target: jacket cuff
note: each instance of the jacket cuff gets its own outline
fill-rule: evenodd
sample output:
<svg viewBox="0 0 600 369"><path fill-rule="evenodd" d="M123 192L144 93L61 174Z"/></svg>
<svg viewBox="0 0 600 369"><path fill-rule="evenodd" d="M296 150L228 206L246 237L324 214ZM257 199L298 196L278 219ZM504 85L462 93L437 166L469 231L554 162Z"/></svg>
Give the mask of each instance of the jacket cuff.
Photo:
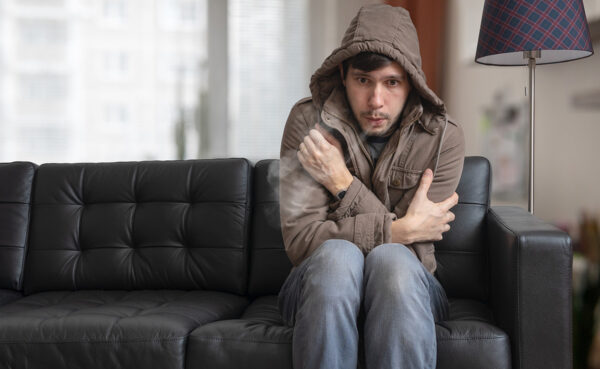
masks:
<svg viewBox="0 0 600 369"><path fill-rule="evenodd" d="M390 213L377 197L357 178L353 176L353 180L346 192L344 198L330 204L330 209L331 211L328 216L329 220L337 221L341 219L354 216L358 214L376 213L377 214L386 214Z"/></svg>

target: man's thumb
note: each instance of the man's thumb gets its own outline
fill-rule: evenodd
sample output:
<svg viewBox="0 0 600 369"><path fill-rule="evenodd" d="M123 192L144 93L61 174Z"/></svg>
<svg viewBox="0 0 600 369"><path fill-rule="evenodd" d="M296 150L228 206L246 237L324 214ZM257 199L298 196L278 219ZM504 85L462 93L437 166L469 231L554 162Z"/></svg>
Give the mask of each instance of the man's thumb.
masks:
<svg viewBox="0 0 600 369"><path fill-rule="evenodd" d="M415 196L422 196L427 197L427 194L431 184L433 180L433 174L431 169L427 168L422 175L419 187Z"/></svg>

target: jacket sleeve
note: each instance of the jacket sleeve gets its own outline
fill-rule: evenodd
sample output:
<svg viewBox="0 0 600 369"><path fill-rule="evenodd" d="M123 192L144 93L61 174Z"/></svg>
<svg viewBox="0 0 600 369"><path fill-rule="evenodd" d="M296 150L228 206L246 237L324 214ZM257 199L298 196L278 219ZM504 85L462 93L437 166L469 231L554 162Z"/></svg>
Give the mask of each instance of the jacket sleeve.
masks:
<svg viewBox="0 0 600 369"><path fill-rule="evenodd" d="M432 184L428 192L428 198L434 202L439 202L444 200L450 196L456 191L462 172L464 163L465 147L464 135L461 126L449 121L448 125L442 146L439 160ZM430 167L435 168L435 157Z"/></svg>
<svg viewBox="0 0 600 369"><path fill-rule="evenodd" d="M379 200L372 205L361 205L363 211L367 209L373 212L362 212L353 216L340 217L336 216L332 217L330 208L331 196L325 188L311 177L304 169L297 158L298 147L314 123L302 113L308 107L297 104L292 109L284 130L280 155L280 216L283 239L287 254L293 264L297 265L309 256L324 242L329 239L343 239L353 242L366 254L377 245L391 241L391 222L396 219L395 213L387 212ZM355 177L344 200L348 197L347 201L340 202L339 206L351 207L362 199L368 200L369 196L376 197Z"/></svg>
<svg viewBox="0 0 600 369"><path fill-rule="evenodd" d="M428 192L428 198L434 202L439 202L444 200L453 194L456 190L462 173L464 162L465 145L463 132L461 127L448 121L448 127L444 141L443 141L439 159L433 181ZM427 269L433 273L436 270L435 259L429 260L421 260ZM420 249L429 250L433 252L434 248L433 242L418 243ZM429 167L435 169L435 157ZM410 200L415 195L413 191Z"/></svg>
<svg viewBox="0 0 600 369"><path fill-rule="evenodd" d="M329 220L337 221L344 218L354 216L358 214L376 213L383 214L391 213L388 210L374 193L357 178L355 176L344 197L344 198L331 204L330 207L331 212L328 216Z"/></svg>

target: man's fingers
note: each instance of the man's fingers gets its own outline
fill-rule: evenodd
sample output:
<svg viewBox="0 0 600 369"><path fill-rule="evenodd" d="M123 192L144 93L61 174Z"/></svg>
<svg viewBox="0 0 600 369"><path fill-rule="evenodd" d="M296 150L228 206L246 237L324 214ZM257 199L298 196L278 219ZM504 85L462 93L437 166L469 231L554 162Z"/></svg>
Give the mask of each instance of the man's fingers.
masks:
<svg viewBox="0 0 600 369"><path fill-rule="evenodd" d="M315 127L322 135L328 143L337 148L341 153L343 152L341 144L333 135L319 124L316 124Z"/></svg>
<svg viewBox="0 0 600 369"><path fill-rule="evenodd" d="M318 147L328 147L326 146L330 144L327 141L319 131L315 129L311 129L309 132L309 136Z"/></svg>
<svg viewBox="0 0 600 369"><path fill-rule="evenodd" d="M335 140L331 134L324 128L319 124L317 124L316 123L315 128L329 143L332 143L332 140Z"/></svg>
<svg viewBox="0 0 600 369"><path fill-rule="evenodd" d="M415 198L416 197L426 198L429 189L433 179L433 175L431 169L427 168L424 172L421 178L419 187L418 188L415 194Z"/></svg>
<svg viewBox="0 0 600 369"><path fill-rule="evenodd" d="M337 139L329 132L324 128L320 125L318 123L315 127L315 128L324 138L328 143L334 146L340 145Z"/></svg>
<svg viewBox="0 0 600 369"><path fill-rule="evenodd" d="M315 145L315 144L311 138L312 137L306 136L302 144L300 145L304 145L306 149L308 154L314 157L317 151L319 151Z"/></svg>
<svg viewBox="0 0 600 369"><path fill-rule="evenodd" d="M306 150L303 144L302 145L301 143L300 148L297 152L297 156L300 160L302 163L302 161L306 161L306 154L307 156Z"/></svg>
<svg viewBox="0 0 600 369"><path fill-rule="evenodd" d="M439 204L442 210L447 211L457 204L459 198L457 193L455 193L449 197L441 202Z"/></svg>
<svg viewBox="0 0 600 369"><path fill-rule="evenodd" d="M455 220L455 214L452 212L448 211L447 214L448 222L451 222Z"/></svg>

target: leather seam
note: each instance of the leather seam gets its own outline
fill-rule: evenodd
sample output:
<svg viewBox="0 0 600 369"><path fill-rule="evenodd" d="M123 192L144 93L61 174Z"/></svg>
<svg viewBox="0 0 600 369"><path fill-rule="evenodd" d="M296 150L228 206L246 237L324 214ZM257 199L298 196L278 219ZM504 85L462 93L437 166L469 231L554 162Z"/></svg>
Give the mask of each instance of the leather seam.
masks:
<svg viewBox="0 0 600 369"><path fill-rule="evenodd" d="M225 338L219 337L201 337L195 336L192 338L196 339L212 341L221 342L228 342L226 341L235 342L240 342L261 343L282 344L291 344L291 342L271 341L258 340L240 339Z"/></svg>
<svg viewBox="0 0 600 369"><path fill-rule="evenodd" d="M112 249L135 250L139 251L144 249L163 248L173 248L193 250L224 250L237 251L241 252L245 250L239 247L187 247L183 246L161 245L144 246L138 247L136 244L136 247L95 247L78 250L70 249L48 249L32 250L27 252L37 252L35 253L44 252L71 251L81 253L86 251L99 250Z"/></svg>
<svg viewBox="0 0 600 369"><path fill-rule="evenodd" d="M21 245L17 245L1 244L2 249L9 248L24 249L26 245L26 244Z"/></svg>
<svg viewBox="0 0 600 369"><path fill-rule="evenodd" d="M146 339L124 340L126 341L118 340L107 340L103 341L83 340L56 341L31 341L27 340L21 341L0 341L1 344L60 344L86 343L91 344L110 344L133 343L139 343L160 342L164 342L185 340L187 337L175 337L177 338L153 339Z"/></svg>
<svg viewBox="0 0 600 369"><path fill-rule="evenodd" d="M521 322L520 321L521 314L520 307L520 296L521 292L520 275L520 254L523 247L522 246L520 238L503 220L501 216L495 211L492 209L490 209L491 216L493 216L501 226L513 236L515 240L517 250L516 255L516 266L515 264L516 272L516 283L517 285L515 290L516 292L515 303L517 312L515 322L516 324L515 331L518 332L517 343L519 350L518 360L519 362L519 367L522 367L523 363L522 362L523 344L521 339L523 335Z"/></svg>
<svg viewBox="0 0 600 369"><path fill-rule="evenodd" d="M481 340L504 340L507 338L503 336L498 336L496 337L480 337L460 338L453 338L439 339L436 340L440 341L456 341L460 340L462 341Z"/></svg>
<svg viewBox="0 0 600 369"><path fill-rule="evenodd" d="M437 249L435 250L436 254L467 254L480 255L484 253L480 251L456 250L441 250Z"/></svg>
<svg viewBox="0 0 600 369"><path fill-rule="evenodd" d="M471 202L459 201L458 205L476 205L486 207L488 206L485 204L480 203L476 202Z"/></svg>
<svg viewBox="0 0 600 369"><path fill-rule="evenodd" d="M91 202L83 204L72 203L58 202L42 202L34 204L37 206L77 206L82 207L91 205L122 204L131 204L135 205L146 204L185 204L189 205L204 204L225 204L246 205L248 201L197 201L193 202L181 201L174 201L165 200L161 201L107 201Z"/></svg>
<svg viewBox="0 0 600 369"><path fill-rule="evenodd" d="M31 232L31 222L33 210L34 190L37 183L37 167L32 162L33 172L31 178L31 183L29 195L29 202L27 208L27 223L25 231L25 236L23 248L24 252L21 258L20 264L19 277L17 283L17 290L22 292L24 295L25 289L25 274L27 265L26 262L27 254L30 250Z"/></svg>

